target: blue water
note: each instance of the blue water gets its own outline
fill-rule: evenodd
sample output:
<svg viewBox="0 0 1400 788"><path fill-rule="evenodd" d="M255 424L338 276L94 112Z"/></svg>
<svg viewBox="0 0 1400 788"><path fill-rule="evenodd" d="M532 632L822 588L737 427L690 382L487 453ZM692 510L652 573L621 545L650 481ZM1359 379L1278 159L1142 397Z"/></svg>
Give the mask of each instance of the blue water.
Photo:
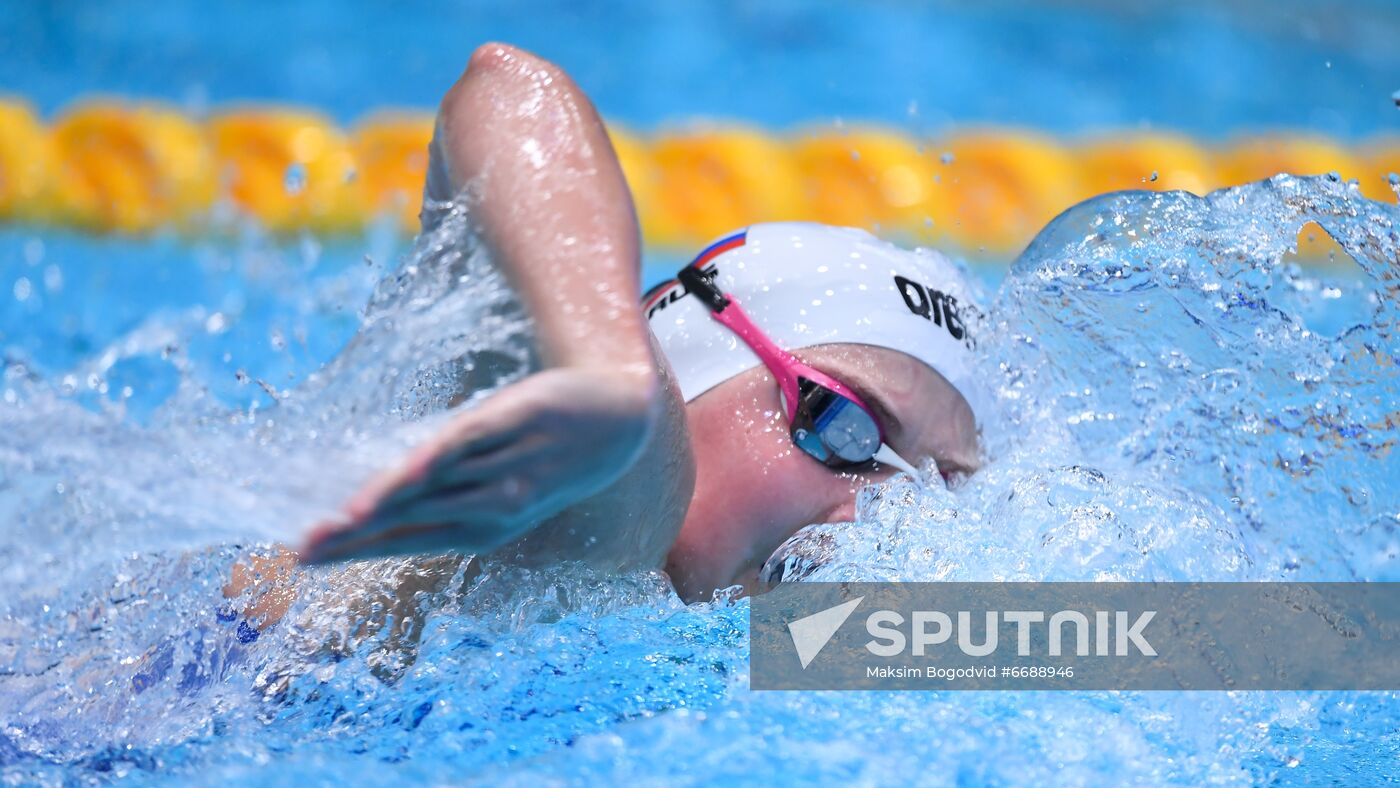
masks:
<svg viewBox="0 0 1400 788"><path fill-rule="evenodd" d="M236 561L296 535L442 419L463 375L484 392L526 370L530 333L486 259L440 235L410 249L391 233L354 239L103 238L11 227L0 232L0 770L8 783L143 782L561 782L1150 783L1367 783L1400 778L1400 707L1393 693L752 693L747 686L747 601L682 606L660 576L598 577L576 568L530 572L488 564L481 575L397 560L297 573L298 598L285 621L253 636L219 590ZM999 395L986 469L957 490L933 492L898 482L862 492L858 522L808 528L774 554L789 580L1400 580L1400 466L1396 465L1398 209L1362 201L1341 182L1283 179L1209 197L1109 196L1069 212L1011 265L977 267L993 327L978 360ZM834 5L760 2L532 6L335 3L98 4L8 4L0 8L0 86L51 112L94 90L163 98L197 114L240 98L312 104L346 123L383 104L431 107L475 42L498 37L540 50L574 72L608 116L645 130L704 114L774 126L874 119L916 132L990 120L1070 133L1145 125L1215 137L1276 125L1356 138L1395 129L1400 12L1394 3L980 3ZM1353 256L1325 269L1295 267L1285 252L1307 219L1320 221ZM429 590L405 603L390 591L408 576ZM648 257L645 279L666 277L680 261Z"/></svg>
<svg viewBox="0 0 1400 788"><path fill-rule="evenodd" d="M1392 0L1249 0L1224 4L1203 0L1133 2L872 2L855 5L787 0L680 0L676 2L539 0L524 4L469 0L449 4L420 2L229 0L177 4L151 0L123 4L120 13L99 0L62 3L6 3L0 15L0 90L24 95L49 112L92 92L157 97L197 113L230 102L254 100L308 104L346 123L382 105L434 108L476 43L499 38L536 50L567 68L609 117L641 130L701 118L727 118L781 128L836 120L882 122L917 133L976 123L1018 124L1062 134L1150 126L1216 138L1241 131L1283 127L1352 139L1398 129L1393 94L1400 86L1400 6Z"/></svg>
<svg viewBox="0 0 1400 788"><path fill-rule="evenodd" d="M254 637L218 590L236 559L305 523L440 415L448 398L433 389L450 360L498 350L516 366L483 383L488 387L523 370L528 328L492 317L510 298L482 255L429 238L401 263L251 240L230 246L155 245L152 270L170 286L148 287L90 240L46 238L41 249L13 235L0 281L31 280L28 297L3 313L7 358L0 400L0 660L1 757L5 776L18 782L107 779L299 782L477 778L518 782L652 780L1022 782L1358 782L1396 776L1398 706L1392 693L754 693L747 689L747 602L726 599L685 608L659 575L604 578L574 567L531 572L487 563L482 575L394 560L297 573L298 598L286 620ZM979 349L985 377L1000 391L987 468L953 492L898 481L862 492L858 522L808 528L776 553L790 580L1400 580L1400 478L1393 453L1397 371L1395 279L1400 209L1364 201L1342 182L1282 179L1208 197L1141 194L1104 197L1061 216L984 298L995 329ZM1281 261L1305 220L1320 221L1356 259L1343 276L1317 277ZM388 590L410 575L429 589L403 607ZM375 628L387 608L411 629ZM325 364L357 327L363 338Z"/></svg>

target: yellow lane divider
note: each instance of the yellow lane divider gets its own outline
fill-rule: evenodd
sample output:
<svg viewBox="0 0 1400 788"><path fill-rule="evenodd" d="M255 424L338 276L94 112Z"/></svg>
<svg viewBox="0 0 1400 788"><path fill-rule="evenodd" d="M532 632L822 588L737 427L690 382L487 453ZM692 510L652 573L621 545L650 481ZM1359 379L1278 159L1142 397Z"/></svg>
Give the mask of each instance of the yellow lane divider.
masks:
<svg viewBox="0 0 1400 788"><path fill-rule="evenodd" d="M50 141L45 129L24 104L0 101L0 218L39 218L48 179L53 170L53 159Z"/></svg>
<svg viewBox="0 0 1400 788"><path fill-rule="evenodd" d="M737 226L757 221L803 219L872 228L886 235L1002 256L1013 253L1058 212L1094 194L1123 189L1207 191L1284 172L1306 175L1334 172L1358 180L1364 195L1393 202L1392 173L1400 172L1400 136L1347 146L1324 138L1279 134L1242 138L1221 146L1206 146L1185 137L1161 133L1126 133L1068 143L1024 130L987 128L924 141L885 128L821 129L778 134L744 126L728 125L643 136L613 127L614 146L633 191L645 239L656 247L691 247ZM97 231L140 233L171 226L192 232L245 216L277 232L347 232L384 217L408 231L415 230L433 120L428 113L377 113L347 131L313 111L270 107L227 109L199 121L164 106L106 100L79 103L45 124L23 101L0 99L0 221L57 224ZM1320 239L1303 250L1319 254L1332 247Z"/></svg>
<svg viewBox="0 0 1400 788"><path fill-rule="evenodd" d="M52 157L46 193L40 196L37 212L77 226L97 230L140 231L165 223L182 223L205 211L215 195L213 159L201 128L175 112L155 107L125 107L104 103L86 105L64 115L49 130L48 138Z"/></svg>

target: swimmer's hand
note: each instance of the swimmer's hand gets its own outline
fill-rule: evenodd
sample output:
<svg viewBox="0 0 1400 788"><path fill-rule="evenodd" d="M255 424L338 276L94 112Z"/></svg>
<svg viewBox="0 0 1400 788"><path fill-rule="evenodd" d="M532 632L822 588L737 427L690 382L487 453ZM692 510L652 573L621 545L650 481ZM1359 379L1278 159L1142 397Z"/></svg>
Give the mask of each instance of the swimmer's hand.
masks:
<svg viewBox="0 0 1400 788"><path fill-rule="evenodd" d="M644 368L560 367L539 372L501 390L451 421L441 433L413 452L403 466L372 482L349 502L344 522L323 524L314 529L299 552L304 564L443 551L482 553L504 545L561 510L610 486L637 460L662 409L659 383L654 368Z"/></svg>

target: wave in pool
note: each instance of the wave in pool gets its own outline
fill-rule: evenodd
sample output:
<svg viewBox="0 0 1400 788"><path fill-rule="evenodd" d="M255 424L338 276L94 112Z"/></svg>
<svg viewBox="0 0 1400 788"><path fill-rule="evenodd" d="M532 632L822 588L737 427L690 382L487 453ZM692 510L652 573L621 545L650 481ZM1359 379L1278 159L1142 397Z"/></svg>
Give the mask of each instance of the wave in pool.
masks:
<svg viewBox="0 0 1400 788"><path fill-rule="evenodd" d="M747 688L747 602L722 593L711 603L685 608L656 573L607 578L576 567L537 571L457 559L365 562L348 568L294 571L296 598L283 622L258 632L221 591L234 565L303 527L447 415L531 368L529 326L469 234L464 210L451 205L395 273L377 284L351 341L332 361L302 360L300 385L283 388L262 373L283 363L276 346L231 383L215 377L218 337L289 321L315 333L370 285L362 270L320 278L292 271L242 309L165 311L61 370L36 357L6 357L0 403L0 554L4 554L0 630L0 762L9 781L136 779L381 780L472 775L511 782L645 779L925 781L1333 781L1395 775L1399 711L1392 693L754 693ZM993 299L978 362L999 395L986 468L951 491L901 478L861 491L856 522L805 528L771 558L765 572L788 583L809 580L1400 580L1400 474L1396 470L1398 208L1365 200L1340 179L1282 177L1209 195L1126 193L1102 196L1061 215L1021 257ZM1300 226L1321 225L1357 263L1360 286L1315 280L1286 262ZM1349 302L1355 319L1318 321L1326 301ZM250 402L227 408L229 384Z"/></svg>

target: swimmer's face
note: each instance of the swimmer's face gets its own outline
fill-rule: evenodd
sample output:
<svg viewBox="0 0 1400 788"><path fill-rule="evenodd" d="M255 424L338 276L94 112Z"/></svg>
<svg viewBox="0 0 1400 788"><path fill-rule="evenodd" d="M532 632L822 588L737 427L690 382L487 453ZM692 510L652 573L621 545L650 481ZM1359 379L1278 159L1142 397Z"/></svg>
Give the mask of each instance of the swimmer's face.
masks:
<svg viewBox="0 0 1400 788"><path fill-rule="evenodd" d="M880 467L838 472L816 462L792 444L776 383L767 369L758 366L703 394L686 407L697 467L696 490L679 537L668 558L668 573L687 602L705 598L712 589L738 583L754 589L761 565L782 542L807 524L853 520L855 494L862 486L891 476L894 470ZM913 463L932 456L945 474L972 472L978 465L975 425L971 410L960 394L941 376L921 362L894 350L842 343L796 351L798 358L848 385L877 412L891 447Z"/></svg>

